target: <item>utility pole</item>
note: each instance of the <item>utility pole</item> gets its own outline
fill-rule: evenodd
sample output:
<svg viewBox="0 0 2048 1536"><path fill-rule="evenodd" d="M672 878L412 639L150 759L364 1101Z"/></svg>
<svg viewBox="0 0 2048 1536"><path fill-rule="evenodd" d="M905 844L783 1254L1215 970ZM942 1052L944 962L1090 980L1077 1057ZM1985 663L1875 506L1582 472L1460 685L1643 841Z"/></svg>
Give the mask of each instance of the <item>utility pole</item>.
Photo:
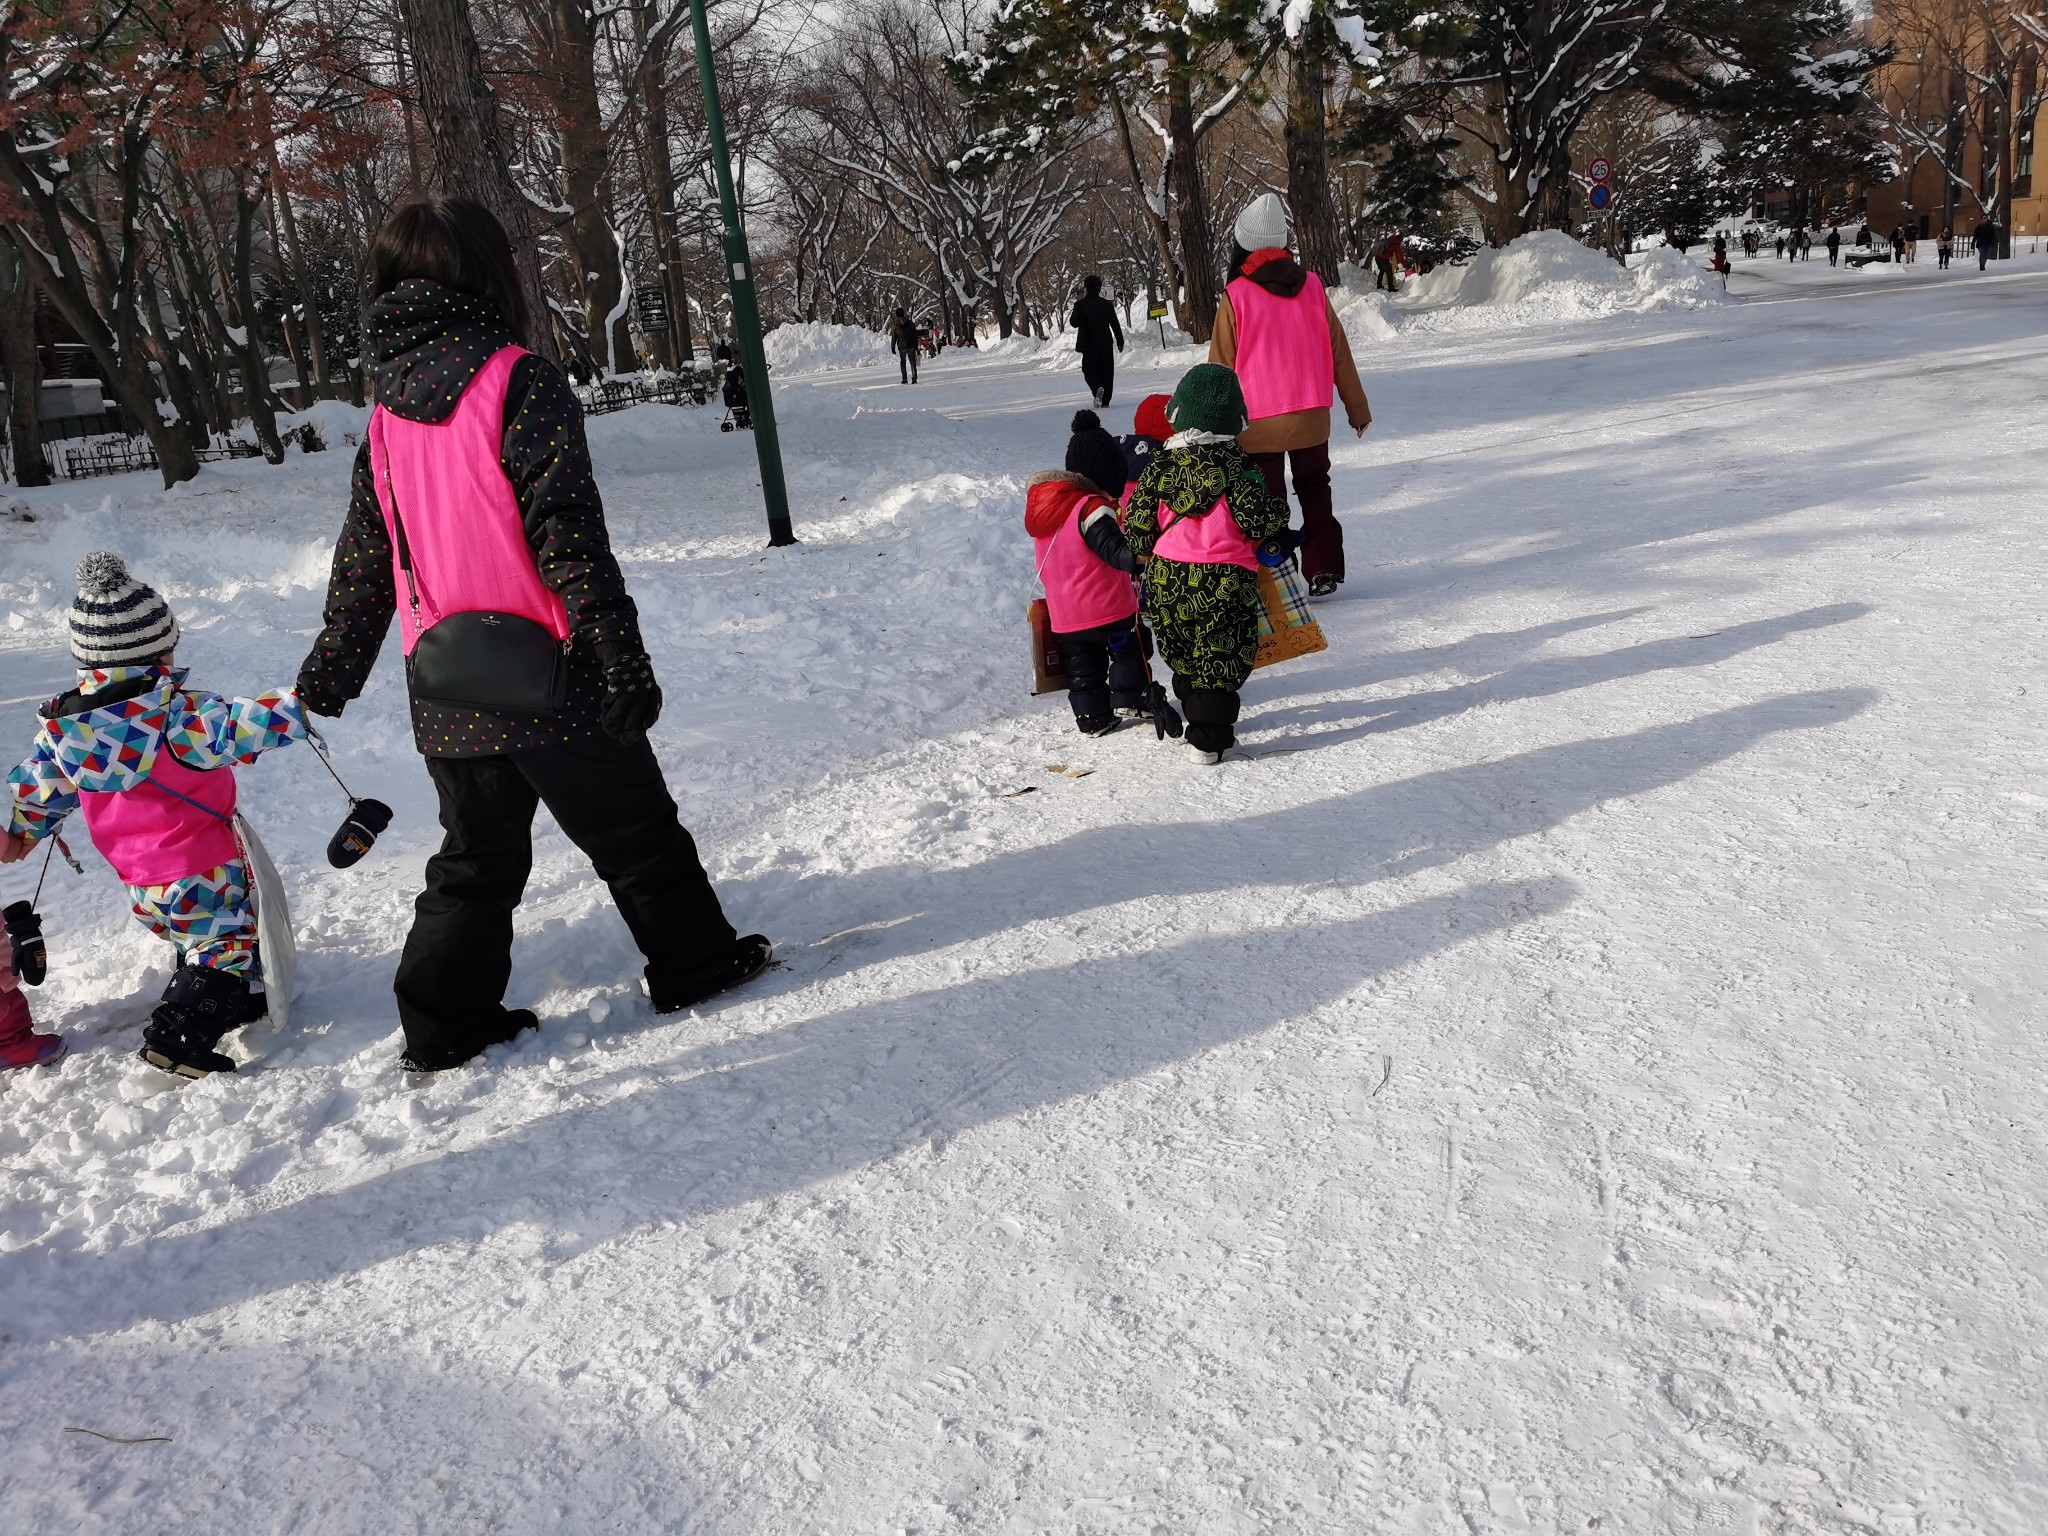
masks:
<svg viewBox="0 0 2048 1536"><path fill-rule="evenodd" d="M702 92L710 151L723 224L723 246L733 306L733 318L746 385L772 547L797 543L792 527L748 248L737 205L706 16L706 0L690 0L698 77Z"/></svg>

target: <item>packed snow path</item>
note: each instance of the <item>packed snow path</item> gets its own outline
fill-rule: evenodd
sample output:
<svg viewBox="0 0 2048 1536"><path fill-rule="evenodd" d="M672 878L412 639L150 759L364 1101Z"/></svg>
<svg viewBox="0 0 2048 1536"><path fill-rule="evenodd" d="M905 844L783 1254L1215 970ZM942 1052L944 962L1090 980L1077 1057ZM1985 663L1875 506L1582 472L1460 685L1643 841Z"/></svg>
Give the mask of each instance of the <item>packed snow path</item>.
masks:
<svg viewBox="0 0 2048 1536"><path fill-rule="evenodd" d="M337 874L320 857L341 805L310 756L284 753L244 775L245 794L297 893L303 993L290 1039L250 1030L243 1073L175 1089L131 1058L168 955L129 922L105 866L50 876L51 979L31 1000L75 1054L0 1088L0 1504L6 1529L90 1532L1274 1532L2015 1533L2047 1526L2043 1173L2042 403L2048 382L2048 277L2025 271L1513 331L1472 323L1360 350L1380 424L1336 453L1353 579L1322 613L1332 650L1254 679L1242 759L1205 771L1138 733L1084 743L1061 699L1026 699L1024 475L1059 458L1081 386L1068 368L947 354L911 389L874 369L780 381L799 548L765 553L748 439L652 406L592 423L601 478L669 700L657 745L736 921L774 934L787 967L700 1017L650 1019L624 926L551 824L541 839L512 992L545 1016L544 1037L413 1090L401 1085L388 983L434 823L393 660L331 734L345 773L400 812L369 861ZM221 467L168 495L135 476L18 495L0 533L0 739L26 744L35 702L66 680L61 621L77 556L113 544L174 599L197 682L241 692L290 677L313 629L349 460L342 453ZM1127 362L1112 426L1190 359Z"/></svg>

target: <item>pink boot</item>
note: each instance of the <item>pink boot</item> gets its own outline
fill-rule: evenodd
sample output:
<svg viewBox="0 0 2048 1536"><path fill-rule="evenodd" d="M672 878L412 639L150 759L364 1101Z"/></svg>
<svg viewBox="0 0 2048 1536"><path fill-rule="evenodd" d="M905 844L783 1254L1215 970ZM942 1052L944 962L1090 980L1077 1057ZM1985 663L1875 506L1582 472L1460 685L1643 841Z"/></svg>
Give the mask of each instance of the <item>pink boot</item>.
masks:
<svg viewBox="0 0 2048 1536"><path fill-rule="evenodd" d="M28 1006L20 991L12 966L11 951L6 944L0 942L0 1069L24 1068L54 1061L65 1055L66 1045L60 1036L36 1033Z"/></svg>

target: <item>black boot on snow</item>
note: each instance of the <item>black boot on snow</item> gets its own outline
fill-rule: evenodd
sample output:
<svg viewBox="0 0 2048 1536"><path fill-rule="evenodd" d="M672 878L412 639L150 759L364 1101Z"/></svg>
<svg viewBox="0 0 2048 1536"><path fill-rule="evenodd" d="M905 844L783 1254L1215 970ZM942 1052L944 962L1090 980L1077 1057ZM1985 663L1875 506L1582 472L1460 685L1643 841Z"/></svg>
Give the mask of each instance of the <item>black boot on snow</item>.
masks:
<svg viewBox="0 0 2048 1536"><path fill-rule="evenodd" d="M410 1049L401 1055L399 1064L403 1072L412 1077L422 1077L462 1066L476 1060L491 1046L510 1042L529 1029L538 1031L539 1019L533 1011L522 1009L501 1009L495 1026L481 1031L466 1048L439 1055L416 1053Z"/></svg>
<svg viewBox="0 0 2048 1536"><path fill-rule="evenodd" d="M200 966L181 966L175 973L144 1032L141 1059L161 1069L190 1079L237 1069L235 1061L214 1049L222 1036L246 1021L251 1000L247 978L241 974Z"/></svg>
<svg viewBox="0 0 2048 1536"><path fill-rule="evenodd" d="M772 956L772 943L765 935L753 934L738 938L730 955L723 961L687 974L672 984L665 981L658 984L650 974L649 980L652 1005L657 1014L673 1013L689 1008L753 979L768 967Z"/></svg>

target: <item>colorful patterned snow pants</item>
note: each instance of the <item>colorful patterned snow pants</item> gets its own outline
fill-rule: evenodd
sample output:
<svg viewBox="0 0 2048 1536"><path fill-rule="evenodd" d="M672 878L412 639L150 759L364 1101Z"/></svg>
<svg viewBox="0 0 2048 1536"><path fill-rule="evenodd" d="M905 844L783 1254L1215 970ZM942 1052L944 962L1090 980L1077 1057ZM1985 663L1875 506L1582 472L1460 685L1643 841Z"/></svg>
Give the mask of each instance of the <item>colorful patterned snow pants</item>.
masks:
<svg viewBox="0 0 2048 1536"><path fill-rule="evenodd" d="M165 885L128 887L134 914L152 933L174 944L187 964L249 976L258 976L257 927L244 864L237 861Z"/></svg>

